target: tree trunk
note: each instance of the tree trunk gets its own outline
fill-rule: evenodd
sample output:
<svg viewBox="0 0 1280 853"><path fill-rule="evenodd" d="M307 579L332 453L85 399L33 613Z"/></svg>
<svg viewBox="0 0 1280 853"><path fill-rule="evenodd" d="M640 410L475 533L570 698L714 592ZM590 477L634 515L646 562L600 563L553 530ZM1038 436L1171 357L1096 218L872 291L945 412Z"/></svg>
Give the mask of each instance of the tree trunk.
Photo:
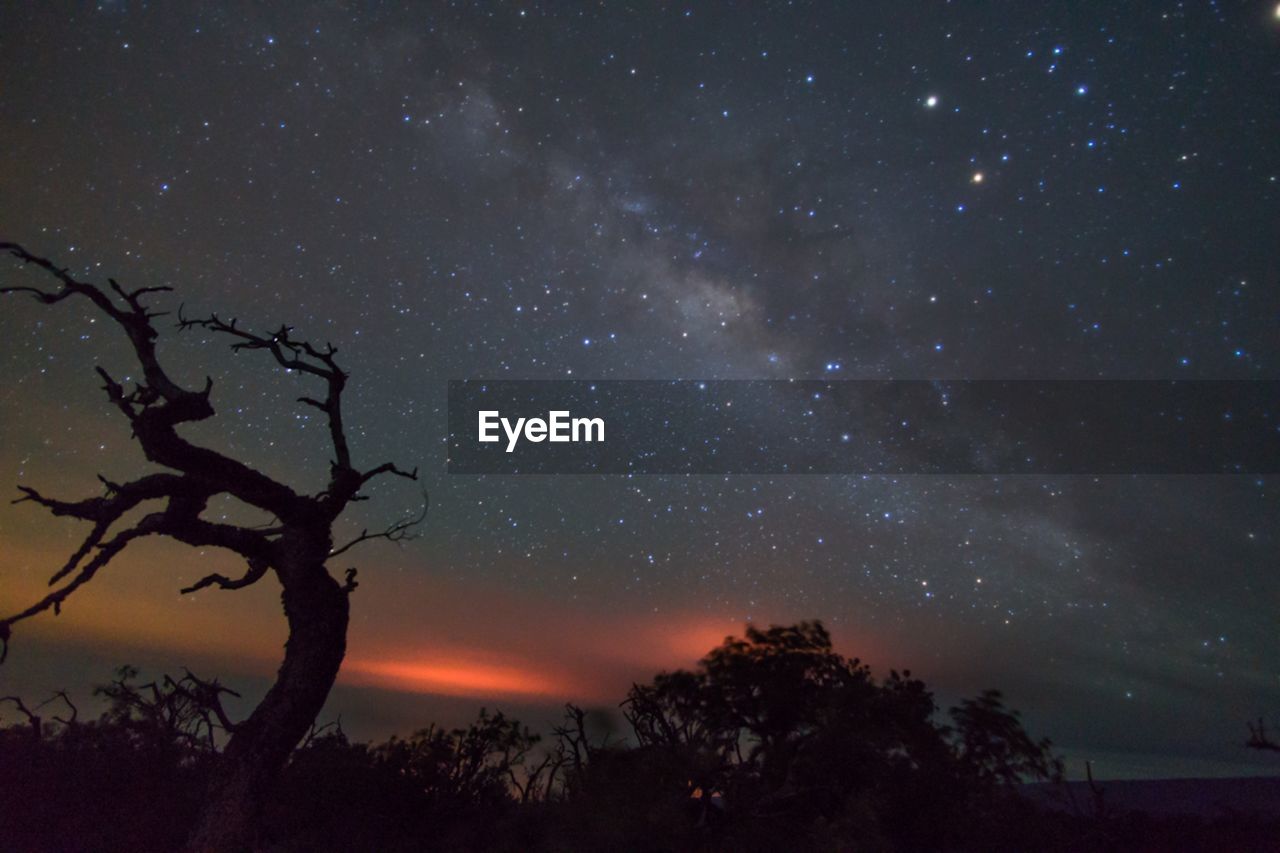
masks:
<svg viewBox="0 0 1280 853"><path fill-rule="evenodd" d="M284 658L275 683L251 715L236 729L216 763L210 781L207 800L186 848L189 853L237 853L255 848L257 823L264 803L293 749L309 730L327 698L344 658L349 611L347 594L325 569L323 562L311 560L300 566L281 565L276 569L283 586L282 600L290 631Z"/></svg>

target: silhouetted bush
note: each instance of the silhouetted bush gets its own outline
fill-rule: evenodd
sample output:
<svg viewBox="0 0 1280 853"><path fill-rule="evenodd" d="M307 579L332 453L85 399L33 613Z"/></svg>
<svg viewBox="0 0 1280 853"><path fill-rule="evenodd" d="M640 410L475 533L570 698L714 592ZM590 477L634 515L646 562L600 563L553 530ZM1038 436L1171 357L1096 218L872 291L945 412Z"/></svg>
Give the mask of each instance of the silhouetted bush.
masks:
<svg viewBox="0 0 1280 853"><path fill-rule="evenodd" d="M265 811L262 837L272 850L765 851L1275 849L1276 820L1237 816L1213 820L1114 813L1106 809L1046 810L1018 792L1025 781L1060 781L1062 769L1047 740L1034 740L995 690L959 704L942 719L926 685L906 671L877 680L861 662L838 655L821 623L748 630L711 651L695 670L665 673L632 688L622 706L626 729L621 735L605 716L567 705L565 719L546 742L504 714L483 711L469 727L447 730L435 726L378 744L351 743L337 725L315 730L298 746ZM80 722L64 693L34 710L10 698L21 719L0 732L0 847L25 851L137 851L177 849L192 825L229 722L218 699L227 689L192 675L143 684L125 667L98 692L108 707L94 722Z"/></svg>

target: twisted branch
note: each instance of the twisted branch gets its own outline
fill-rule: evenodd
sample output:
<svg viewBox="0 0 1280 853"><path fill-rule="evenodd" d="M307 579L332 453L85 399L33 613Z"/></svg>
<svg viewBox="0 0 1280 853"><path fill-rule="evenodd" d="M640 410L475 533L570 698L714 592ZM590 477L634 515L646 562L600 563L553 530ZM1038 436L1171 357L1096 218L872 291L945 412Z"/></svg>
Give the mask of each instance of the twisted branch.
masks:
<svg viewBox="0 0 1280 853"><path fill-rule="evenodd" d="M329 558L335 557L364 542L376 539L383 539L397 543L414 539L417 535L412 531L425 522L429 508L429 496L424 489L422 509L415 515L404 518L392 524L383 530L378 532L372 533L366 528L357 536L345 544L330 551Z"/></svg>
<svg viewBox="0 0 1280 853"><path fill-rule="evenodd" d="M228 733L234 732L241 725L232 721L222 705L220 696L228 695L240 698L241 694L220 684L217 679L206 681L197 677L188 669L184 668L185 676L181 679L176 681L166 674L164 678L166 684L173 692L190 700L205 716L206 726L212 728L207 718L207 712L212 712L221 728Z"/></svg>
<svg viewBox="0 0 1280 853"><path fill-rule="evenodd" d="M246 573L238 579L232 579L217 573L209 574L192 585L180 590L180 594L189 594L214 585L223 590L233 590L245 588L255 583L263 577L271 566L266 560L257 559L249 561L249 567Z"/></svg>
<svg viewBox="0 0 1280 853"><path fill-rule="evenodd" d="M215 314L199 319L186 318L180 306L178 325L180 331L199 328L233 337L238 341L231 346L233 353L245 350L267 350L283 368L317 376L326 382L327 396L323 401L303 396L297 400L325 412L328 420L331 439L336 457L335 467L349 468L352 462L342 422L341 397L348 375L335 361L337 348L328 342L322 349L305 340L297 340L291 337L292 327L282 324L278 330L266 336L248 332L238 327L237 318L225 322Z"/></svg>
<svg viewBox="0 0 1280 853"><path fill-rule="evenodd" d="M0 620L0 663L4 662L7 657L12 625L37 614L52 609L56 616L60 613L63 602L78 588L89 581L134 539L160 532L164 517L163 513L153 513L140 520L137 525L122 532L106 542L97 545L98 551L94 557L82 566L68 583L48 594L34 604L14 615Z"/></svg>

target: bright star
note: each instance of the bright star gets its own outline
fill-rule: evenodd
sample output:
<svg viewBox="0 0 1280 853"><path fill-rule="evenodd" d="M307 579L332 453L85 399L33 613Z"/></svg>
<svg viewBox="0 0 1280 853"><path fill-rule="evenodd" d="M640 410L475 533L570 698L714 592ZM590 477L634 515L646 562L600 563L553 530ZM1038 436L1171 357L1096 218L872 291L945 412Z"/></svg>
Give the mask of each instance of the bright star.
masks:
<svg viewBox="0 0 1280 853"><path fill-rule="evenodd" d="M935 95L929 95L925 101L925 106L928 108L933 108L937 106L939 102L939 98Z"/></svg>

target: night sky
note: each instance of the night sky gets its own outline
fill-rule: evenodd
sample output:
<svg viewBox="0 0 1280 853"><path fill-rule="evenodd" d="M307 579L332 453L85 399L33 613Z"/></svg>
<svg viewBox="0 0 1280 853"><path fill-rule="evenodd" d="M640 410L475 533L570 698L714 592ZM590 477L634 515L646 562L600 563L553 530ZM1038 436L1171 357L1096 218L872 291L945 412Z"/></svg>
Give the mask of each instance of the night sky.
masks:
<svg viewBox="0 0 1280 853"><path fill-rule="evenodd" d="M347 662L327 711L356 736L379 737L500 705L539 725L567 700L607 706L657 669L684 666L741 626L823 618L844 653L922 676L946 703L994 685L1067 755L1069 771L1115 777L1275 773L1275 762L1244 749L1246 719L1280 714L1276 479L1272 477L459 476L444 472L447 379L923 379L1278 379L1280 368L1280 7L1257 3L1067 3L352 5L152 9L129 3L13 5L0 20L0 234L95 281L176 287L154 301L334 343L352 376L345 411L357 463L419 465L432 509L418 540L370 545L346 562L360 567ZM272 581L243 592L176 592L231 559L162 541L132 547L54 616L17 625L0 693L79 692L128 661L155 673L184 666L259 691L279 660L285 627ZM134 370L123 335L74 300L50 308L9 296L0 307L0 483L77 499L145 464L91 369ZM217 417L192 433L303 488L318 489L328 472L326 425L293 399L315 388L255 356L165 329L162 355L184 381L214 375ZM85 531L27 504L0 507L0 610L30 604ZM419 509L414 483L381 482L351 516L351 532ZM46 283L5 261L3 283Z"/></svg>

